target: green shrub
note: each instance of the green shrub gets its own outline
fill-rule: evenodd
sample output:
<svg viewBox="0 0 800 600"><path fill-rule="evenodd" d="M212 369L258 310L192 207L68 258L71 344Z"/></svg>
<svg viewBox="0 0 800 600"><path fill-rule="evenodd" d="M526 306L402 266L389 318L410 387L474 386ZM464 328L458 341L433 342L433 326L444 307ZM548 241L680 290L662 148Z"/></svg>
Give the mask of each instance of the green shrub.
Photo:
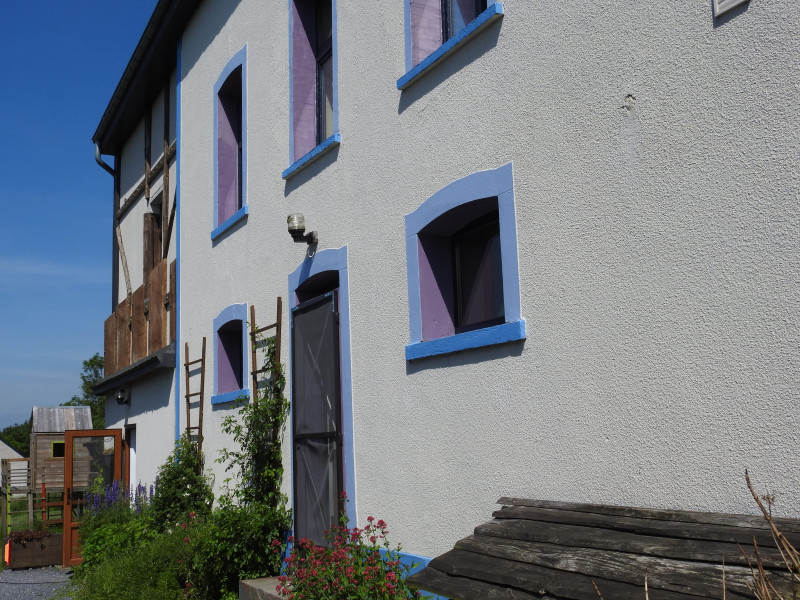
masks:
<svg viewBox="0 0 800 600"><path fill-rule="evenodd" d="M145 542L135 550L107 556L106 559L85 570L82 579L76 581L66 590L67 595L75 600L176 600L184 592L191 590L187 569L189 549L188 536L184 530L178 529L168 533L161 534Z"/></svg>
<svg viewBox="0 0 800 600"><path fill-rule="evenodd" d="M237 590L239 579L262 577L277 574L280 569L282 556L272 543L277 540L280 546L285 534L285 511L276 512L274 508L261 504L253 504L246 507L227 504L215 511L203 526L199 527L192 540L192 582L201 598L212 599Z"/></svg>
<svg viewBox="0 0 800 600"><path fill-rule="evenodd" d="M208 480L203 472L204 460L201 453L197 452L197 444L191 440L188 434L184 433L178 441L172 454L159 469L156 481L156 489L151 503L152 517L155 525L159 530L163 531L180 521L185 521L190 512L194 512L198 517L202 518L210 514L213 501L213 493Z"/></svg>
<svg viewBox="0 0 800 600"><path fill-rule="evenodd" d="M89 494L85 513L80 527L83 561L74 571L80 579L87 570L112 556L138 548L156 537L157 532L154 526L146 488L140 484L131 497L116 481L102 492Z"/></svg>

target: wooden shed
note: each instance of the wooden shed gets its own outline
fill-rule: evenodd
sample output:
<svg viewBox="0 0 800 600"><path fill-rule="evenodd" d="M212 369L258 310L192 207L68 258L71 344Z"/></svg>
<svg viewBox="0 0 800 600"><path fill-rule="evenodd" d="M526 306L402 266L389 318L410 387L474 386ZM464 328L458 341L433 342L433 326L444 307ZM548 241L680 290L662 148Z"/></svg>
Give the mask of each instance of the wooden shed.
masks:
<svg viewBox="0 0 800 600"><path fill-rule="evenodd" d="M91 411L89 407L32 407L32 424L30 454L30 480L34 490L40 492L44 483L48 492L62 492L64 485L65 430L92 430Z"/></svg>

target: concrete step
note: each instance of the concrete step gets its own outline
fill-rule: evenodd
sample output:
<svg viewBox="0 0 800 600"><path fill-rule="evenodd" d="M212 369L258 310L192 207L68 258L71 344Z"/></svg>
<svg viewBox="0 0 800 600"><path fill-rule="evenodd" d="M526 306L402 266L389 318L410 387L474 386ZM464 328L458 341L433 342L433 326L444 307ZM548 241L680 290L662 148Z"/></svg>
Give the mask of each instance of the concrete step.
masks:
<svg viewBox="0 0 800 600"><path fill-rule="evenodd" d="M239 600L280 600L283 598L275 591L278 584L278 578L258 578L260 579L240 580L239 585Z"/></svg>

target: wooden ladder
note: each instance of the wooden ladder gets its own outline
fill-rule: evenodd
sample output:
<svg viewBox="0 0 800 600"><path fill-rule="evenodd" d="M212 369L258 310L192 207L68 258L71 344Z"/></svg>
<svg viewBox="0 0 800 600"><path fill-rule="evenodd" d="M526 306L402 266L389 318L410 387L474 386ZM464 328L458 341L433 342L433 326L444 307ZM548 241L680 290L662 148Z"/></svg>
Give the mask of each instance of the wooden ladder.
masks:
<svg viewBox="0 0 800 600"><path fill-rule="evenodd" d="M203 431L202 433L203 421L204 395L206 352L206 337L203 337L202 342L201 358L190 361L189 356L189 344L185 342L185 360L184 364L185 372L185 397L186 419L186 432L190 435L192 430L197 430L197 444L198 454L202 453ZM198 392L191 393L190 389L190 375L191 367L196 364L200 364L200 388ZM191 398L197 396L198 398L198 424L194 426L191 425Z"/></svg>
<svg viewBox="0 0 800 600"><path fill-rule="evenodd" d="M276 357L275 362L280 363L281 338L282 328L281 322L282 316L282 299L279 295L277 298L277 316L275 322L260 328L256 329L255 307L251 303L250 310L250 322L251 356L252 396L255 405L258 401L257 389L258 391L258 375L270 370L266 367L259 368L257 361L258 334L271 329L275 329L275 335L270 337L275 337Z"/></svg>

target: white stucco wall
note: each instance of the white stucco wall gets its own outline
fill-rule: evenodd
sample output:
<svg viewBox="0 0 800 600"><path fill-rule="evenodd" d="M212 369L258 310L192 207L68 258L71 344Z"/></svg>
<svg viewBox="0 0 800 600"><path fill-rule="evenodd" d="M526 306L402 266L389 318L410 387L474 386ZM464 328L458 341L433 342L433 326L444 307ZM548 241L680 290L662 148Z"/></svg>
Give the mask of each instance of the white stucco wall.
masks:
<svg viewBox="0 0 800 600"><path fill-rule="evenodd" d="M715 23L709 2L591 5L573 0L505 0L503 18L402 94L394 83L404 72L403 3L337 3L340 148L285 183L279 175L289 164L288 26L285 5L268 11L256 0L207 1L184 33L181 58L180 337L197 355L203 335L212 343L212 320L230 303L255 303L262 321L272 320L275 295L287 296L287 275L301 263L305 250L286 235L285 216L300 211L320 237L320 249L348 246L357 514L383 517L406 551L437 555L489 517L498 496L510 496L719 511L754 512L742 475L748 467L759 489L780 492L776 514L800 516L800 473L791 467L800 449L798 198L800 6L789 0L754 2ZM404 216L445 185L463 176L513 162L522 309L528 333L527 341L407 363L403 347L409 342ZM228 59L247 45L247 221L213 244L209 238L213 225L213 86ZM219 424L231 408L219 405L206 411L206 450L218 481L224 476L212 459L224 444ZM206 390L213 391L213 352L207 369Z"/></svg>
<svg viewBox="0 0 800 600"><path fill-rule="evenodd" d="M136 429L136 480L148 486L154 482L160 465L164 463L174 446L175 421L174 416L174 378L172 370L164 370L141 379L129 387L130 393L130 404L120 406L112 397L106 401L106 427L123 429L127 426L134 425Z"/></svg>

